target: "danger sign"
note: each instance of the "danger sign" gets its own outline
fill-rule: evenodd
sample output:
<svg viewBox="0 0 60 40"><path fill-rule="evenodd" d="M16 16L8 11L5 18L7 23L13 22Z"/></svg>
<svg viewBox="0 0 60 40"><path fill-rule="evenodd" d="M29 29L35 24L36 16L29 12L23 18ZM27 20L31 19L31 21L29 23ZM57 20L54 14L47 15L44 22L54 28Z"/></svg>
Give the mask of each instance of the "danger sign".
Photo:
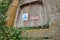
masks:
<svg viewBox="0 0 60 40"><path fill-rule="evenodd" d="M25 21L23 20L28 20L28 13L26 13L22 15L22 20Z"/></svg>

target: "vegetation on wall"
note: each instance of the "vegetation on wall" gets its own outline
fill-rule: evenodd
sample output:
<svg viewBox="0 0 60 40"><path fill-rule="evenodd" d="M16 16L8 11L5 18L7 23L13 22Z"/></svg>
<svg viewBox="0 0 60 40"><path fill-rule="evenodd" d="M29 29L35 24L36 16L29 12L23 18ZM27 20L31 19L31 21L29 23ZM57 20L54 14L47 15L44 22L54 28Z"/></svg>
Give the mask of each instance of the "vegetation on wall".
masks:
<svg viewBox="0 0 60 40"><path fill-rule="evenodd" d="M7 12L9 5L11 3L12 0L3 0L0 2L0 33L3 32L2 34L6 34L5 29L4 28L6 28L6 12ZM4 36L0 35L0 40L3 40L3 38ZM2 37L2 39L1 38ZM6 36L6 35L5 36Z"/></svg>
<svg viewBox="0 0 60 40"><path fill-rule="evenodd" d="M8 9L9 5L10 4L12 0L2 0L0 3L0 29L3 25L4 27L6 23L6 13Z"/></svg>

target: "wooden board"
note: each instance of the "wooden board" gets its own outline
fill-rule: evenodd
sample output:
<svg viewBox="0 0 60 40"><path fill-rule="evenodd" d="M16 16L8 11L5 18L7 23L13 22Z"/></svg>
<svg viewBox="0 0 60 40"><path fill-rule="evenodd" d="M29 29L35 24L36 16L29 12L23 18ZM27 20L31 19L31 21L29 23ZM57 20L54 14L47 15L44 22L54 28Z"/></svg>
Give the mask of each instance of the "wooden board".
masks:
<svg viewBox="0 0 60 40"><path fill-rule="evenodd" d="M44 11L43 11L44 9L43 9L43 5L40 4L36 4L36 3L35 4L32 4L32 3L29 4L25 6L23 8L20 8L20 10L19 10L20 12L18 13L18 17L17 17L17 26L19 26L19 27L25 27L28 26L28 27L32 27L32 26L42 26L42 25L46 25L46 19L45 19ZM25 21L22 20L22 15L26 13L28 14L28 20L25 20ZM34 19L32 21L31 16L36 18L36 19ZM37 18L36 17L37 17ZM39 18L38 17L39 17ZM38 18L38 19L37 19Z"/></svg>

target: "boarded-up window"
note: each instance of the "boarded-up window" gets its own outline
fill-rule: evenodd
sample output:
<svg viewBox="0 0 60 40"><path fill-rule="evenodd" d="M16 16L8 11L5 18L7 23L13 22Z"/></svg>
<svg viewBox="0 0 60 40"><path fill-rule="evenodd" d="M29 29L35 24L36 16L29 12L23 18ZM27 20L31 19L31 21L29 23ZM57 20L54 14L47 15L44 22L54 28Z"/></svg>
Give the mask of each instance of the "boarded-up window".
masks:
<svg viewBox="0 0 60 40"><path fill-rule="evenodd" d="M16 22L16 25L19 27L26 27L26 26L30 27L35 26L39 26L46 25L46 21L45 17L46 17L44 14L44 12L43 5L39 4L33 4L31 3L26 6L22 7L20 7L20 8ZM23 19L23 20L22 21L22 19Z"/></svg>

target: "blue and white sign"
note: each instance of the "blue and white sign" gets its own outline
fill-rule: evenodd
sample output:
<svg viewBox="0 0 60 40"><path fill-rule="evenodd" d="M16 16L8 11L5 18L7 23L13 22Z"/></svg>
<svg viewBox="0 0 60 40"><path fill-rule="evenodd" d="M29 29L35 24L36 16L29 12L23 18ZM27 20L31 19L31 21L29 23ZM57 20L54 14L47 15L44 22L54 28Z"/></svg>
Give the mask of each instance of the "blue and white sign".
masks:
<svg viewBox="0 0 60 40"><path fill-rule="evenodd" d="M26 13L22 15L22 19L23 21L28 20L28 13Z"/></svg>

